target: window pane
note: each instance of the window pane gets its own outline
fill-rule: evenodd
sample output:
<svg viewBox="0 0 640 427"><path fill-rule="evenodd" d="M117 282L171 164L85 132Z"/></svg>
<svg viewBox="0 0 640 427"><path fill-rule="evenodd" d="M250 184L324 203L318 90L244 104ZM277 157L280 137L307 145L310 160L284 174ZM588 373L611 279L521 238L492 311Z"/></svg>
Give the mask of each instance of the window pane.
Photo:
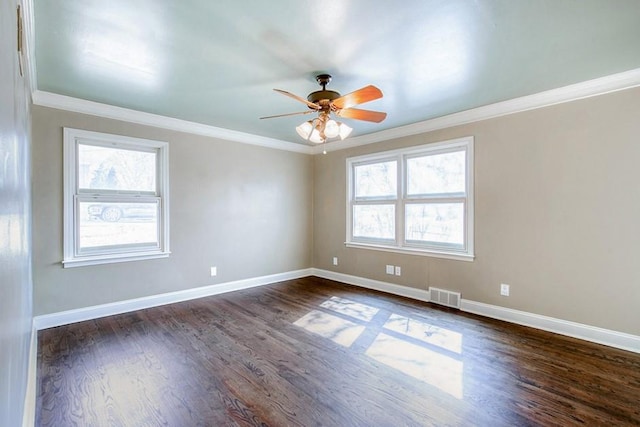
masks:
<svg viewBox="0 0 640 427"><path fill-rule="evenodd" d="M129 191L150 192L156 192L156 152L137 151L82 144L78 144L78 181L80 189Z"/></svg>
<svg viewBox="0 0 640 427"><path fill-rule="evenodd" d="M395 239L395 205L377 205L357 205L353 206L353 236L358 237L382 239Z"/></svg>
<svg viewBox="0 0 640 427"><path fill-rule="evenodd" d="M128 246L132 245L144 247L157 247L159 243L158 228L158 212L159 204L155 202L136 203L120 202L108 202L104 203L88 202L79 202L79 245L80 249L87 249L105 247Z"/></svg>
<svg viewBox="0 0 640 427"><path fill-rule="evenodd" d="M460 246L464 245L464 203L435 203L433 204L407 204L405 208L405 213L406 241L442 243L441 244Z"/></svg>
<svg viewBox="0 0 640 427"><path fill-rule="evenodd" d="M374 197L388 197L397 195L397 161L388 161L386 162L376 163L357 166L354 168L355 180L355 198Z"/></svg>
<svg viewBox="0 0 640 427"><path fill-rule="evenodd" d="M413 195L442 194L451 193L465 193L465 151L460 151L448 153L411 158L407 159L407 195Z"/></svg>

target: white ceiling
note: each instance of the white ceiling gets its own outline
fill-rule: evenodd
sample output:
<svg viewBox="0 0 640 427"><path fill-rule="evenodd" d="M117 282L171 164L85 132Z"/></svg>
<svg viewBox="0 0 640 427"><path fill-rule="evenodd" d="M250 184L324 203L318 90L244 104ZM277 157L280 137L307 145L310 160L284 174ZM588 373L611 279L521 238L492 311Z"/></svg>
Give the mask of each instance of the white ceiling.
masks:
<svg viewBox="0 0 640 427"><path fill-rule="evenodd" d="M314 75L324 72L334 75L329 88L344 94L372 83L380 88L385 97L359 107L388 112L388 118L380 124L343 120L354 128L353 136L365 135L612 74L640 68L640 0L408 0L397 2L382 0L282 0L278 1L238 0L234 2L150 0L33 0L37 81L38 90L305 145L293 128L309 116L258 120L262 116L307 110L304 105L271 90L277 87L304 97L318 88Z"/></svg>

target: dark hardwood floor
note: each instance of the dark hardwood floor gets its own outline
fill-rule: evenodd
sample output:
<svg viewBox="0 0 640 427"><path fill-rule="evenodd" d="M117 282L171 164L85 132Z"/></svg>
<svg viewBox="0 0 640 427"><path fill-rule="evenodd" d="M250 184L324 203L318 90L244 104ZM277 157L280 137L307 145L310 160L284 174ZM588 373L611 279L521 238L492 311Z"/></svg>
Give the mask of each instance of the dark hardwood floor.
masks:
<svg viewBox="0 0 640 427"><path fill-rule="evenodd" d="M39 336L37 426L409 426L640 425L640 355L372 291L313 277L292 281L40 331Z"/></svg>

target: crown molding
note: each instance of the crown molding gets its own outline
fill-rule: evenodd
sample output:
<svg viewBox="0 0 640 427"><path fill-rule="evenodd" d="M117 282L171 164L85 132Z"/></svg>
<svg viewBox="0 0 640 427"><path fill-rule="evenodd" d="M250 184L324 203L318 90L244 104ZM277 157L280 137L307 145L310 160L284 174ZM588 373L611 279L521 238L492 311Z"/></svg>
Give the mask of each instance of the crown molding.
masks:
<svg viewBox="0 0 640 427"><path fill-rule="evenodd" d="M531 110L601 95L640 86L640 69L632 70L586 81L522 97L496 103L428 120L408 125L347 139L343 141L330 142L312 148L314 154L319 154L326 150L327 152L341 150L373 143L429 132Z"/></svg>
<svg viewBox="0 0 640 427"><path fill-rule="evenodd" d="M319 154L325 151L330 152L448 128L573 101L628 89L640 86L640 69L627 71L526 96L492 104L408 125L360 136L318 145L312 147L300 144L217 127L110 105L37 90L32 93L33 104L37 105L119 120L171 130L217 138L225 140L306 154ZM31 65L35 62L31 57L29 61L31 77L35 83L35 68Z"/></svg>
<svg viewBox="0 0 640 427"><path fill-rule="evenodd" d="M32 95L33 103L37 105L101 117L176 131L216 138L235 142L306 154L312 154L312 148L304 145L227 129L202 124L155 114L148 113L139 111L81 99L44 91L36 90Z"/></svg>

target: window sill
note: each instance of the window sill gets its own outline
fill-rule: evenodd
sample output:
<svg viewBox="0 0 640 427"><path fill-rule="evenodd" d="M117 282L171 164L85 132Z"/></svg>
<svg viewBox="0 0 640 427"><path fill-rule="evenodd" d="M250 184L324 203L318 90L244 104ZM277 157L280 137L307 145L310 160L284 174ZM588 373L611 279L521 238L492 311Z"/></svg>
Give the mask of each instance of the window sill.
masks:
<svg viewBox="0 0 640 427"><path fill-rule="evenodd" d="M473 262L475 257L473 254L465 254L454 252L437 251L420 249L403 247L394 247L363 243L345 242L345 247L374 250L396 253L431 257L456 260L462 261Z"/></svg>
<svg viewBox="0 0 640 427"><path fill-rule="evenodd" d="M104 264L125 262L164 258L168 258L171 252L151 252L153 253L126 254L105 255L80 257L72 259L63 260L62 263L64 268L69 268L86 266Z"/></svg>

